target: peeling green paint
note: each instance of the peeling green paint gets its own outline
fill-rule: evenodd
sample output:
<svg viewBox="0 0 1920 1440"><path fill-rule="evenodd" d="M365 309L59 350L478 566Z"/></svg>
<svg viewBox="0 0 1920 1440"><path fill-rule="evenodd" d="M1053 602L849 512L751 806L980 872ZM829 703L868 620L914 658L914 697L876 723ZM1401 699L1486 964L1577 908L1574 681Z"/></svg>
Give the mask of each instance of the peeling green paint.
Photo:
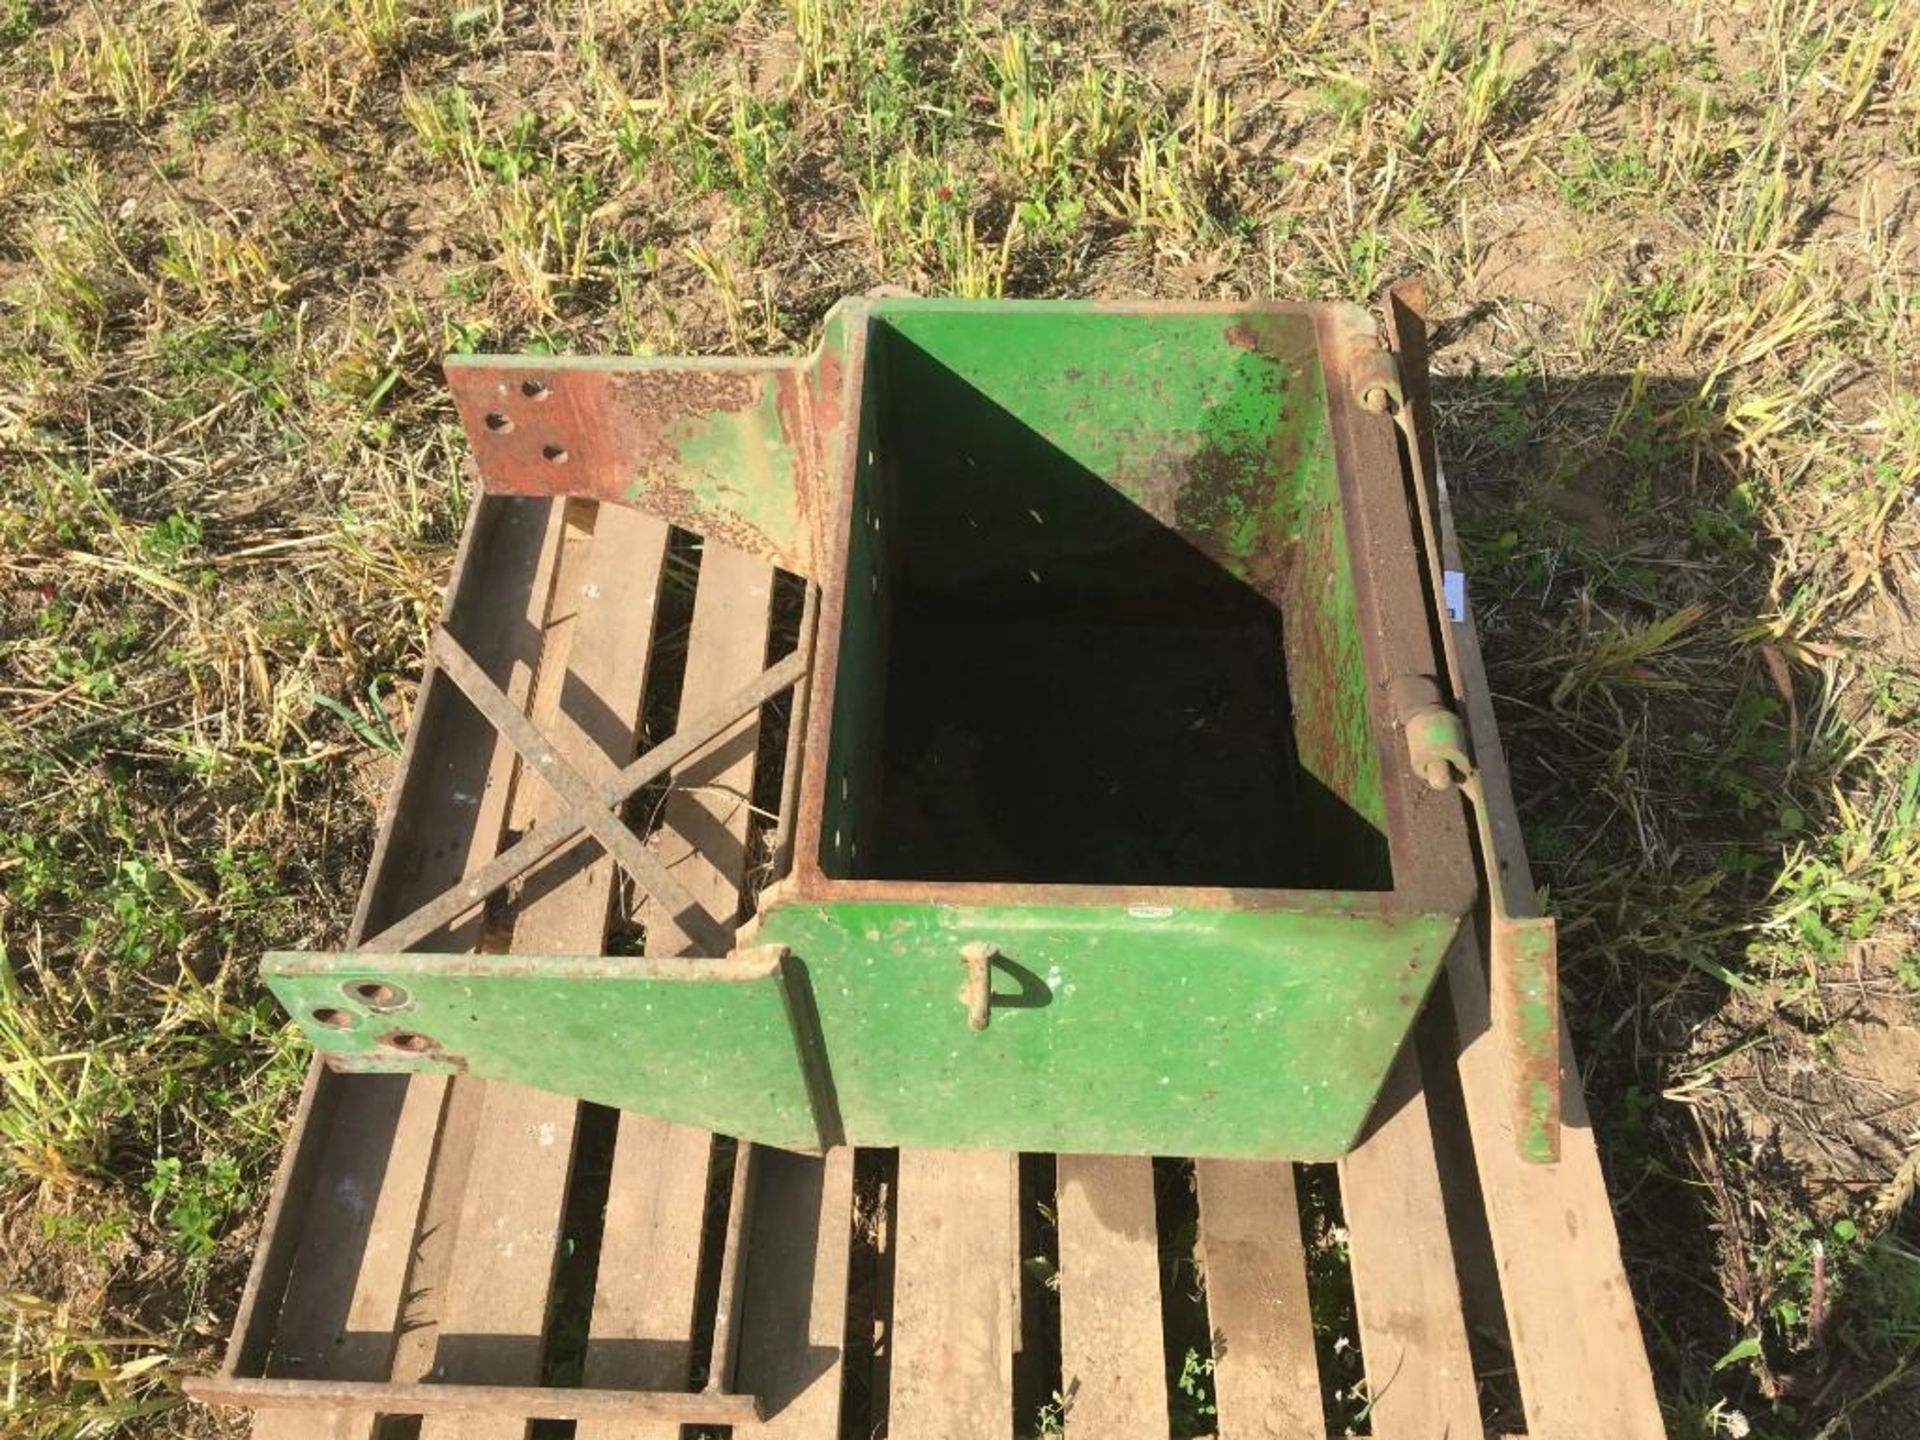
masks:
<svg viewBox="0 0 1920 1440"><path fill-rule="evenodd" d="M778 386L770 376L756 382L753 402L743 410L685 414L670 420L666 438L677 458L680 472L673 482L688 500L688 526L703 534L724 535L742 525L754 532L795 544L802 533L800 467L795 448L801 438L785 432L778 406ZM634 503L646 508L645 493L637 495Z"/></svg>
<svg viewBox="0 0 1920 1440"><path fill-rule="evenodd" d="M261 966L268 987L338 1068L364 1072L464 1073L516 1082L627 1108L673 1122L744 1135L789 1148L817 1149L821 1137L790 1009L791 967L774 955L700 961L583 956L273 953Z"/></svg>
<svg viewBox="0 0 1920 1440"><path fill-rule="evenodd" d="M1500 920L1506 931L1506 967L1511 1002L1517 1010L1517 1044L1521 1053L1513 1058L1522 1085L1519 1145L1524 1158L1536 1162L1550 1162L1557 1154L1559 1031L1554 970L1556 939L1551 920Z"/></svg>
<svg viewBox="0 0 1920 1440"><path fill-rule="evenodd" d="M1162 907L777 904L759 925L758 940L789 946L807 974L847 1138L859 1143L1333 1159L1352 1147L1458 923L1432 915L1399 922L1352 915ZM967 1028L962 949L972 941L995 948L991 1021L982 1033Z"/></svg>
<svg viewBox="0 0 1920 1440"><path fill-rule="evenodd" d="M273 957L268 981L324 1048L349 1068L465 1069L780 1145L914 1145L1332 1159L1354 1144L1461 922L1445 889L1401 891L1393 867L1422 871L1431 857L1387 847L1386 763L1355 554L1329 389L1352 379L1322 351L1315 307L939 301L884 297L838 305L806 360L569 362L549 404L540 360L521 356L448 367L490 489L617 499L820 580L830 717L802 784L800 873L766 892L749 932L779 963L472 956ZM944 617L901 648L935 663L922 686L949 725L958 691L1016 713L1092 692L1106 705L1042 779L1078 772L1080 736L1148 734L1167 756L1259 737L1228 769L1198 772L1229 787L1256 772L1292 834L1252 830L1255 879L1211 871L1168 877L872 869L875 818L889 805L888 737L903 734L894 635L920 622L898 592ZM1066 596L1041 622L1070 637L1012 684L965 646L1004 653L973 604L1028 624L1037 595ZM1210 690L1208 719L1179 733L1122 730L1112 717L1149 713ZM995 951L987 1028L969 1028L962 951L972 943ZM369 980L407 990L407 1046L353 992ZM1216 684L1222 675L1271 666L1281 699ZM1119 826L1148 836L1226 833L1218 825L1162 826L1122 809ZM1181 606L1250 649L1214 652ZM1372 475L1365 503L1395 513L1394 475ZM1109 665L1077 626L1123 631ZM1107 676L1144 676L1147 689L1108 703ZM1277 849L1309 857L1273 880L1265 867ZM1095 654L1084 686L1065 653ZM1229 736L1228 712L1256 717Z"/></svg>

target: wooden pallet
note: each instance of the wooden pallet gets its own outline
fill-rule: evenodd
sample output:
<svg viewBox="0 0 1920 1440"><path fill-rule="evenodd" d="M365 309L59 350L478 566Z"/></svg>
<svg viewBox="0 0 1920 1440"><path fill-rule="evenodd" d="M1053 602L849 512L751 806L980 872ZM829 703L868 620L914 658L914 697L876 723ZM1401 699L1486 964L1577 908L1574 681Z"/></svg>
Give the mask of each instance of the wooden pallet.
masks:
<svg viewBox="0 0 1920 1440"><path fill-rule="evenodd" d="M1416 1044L1397 1068L1368 1139L1331 1173L1305 1176L1317 1198L1302 1229L1301 1176L1291 1164L906 1151L794 1157L516 1087L461 1078L312 1073L223 1370L195 1393L255 1407L258 1437L525 1436L530 1419L570 1419L585 1437L678 1436L682 1422L800 1440L1032 1434L1063 1407L1067 1435L1102 1440L1192 1432L1199 1414L1177 1382L1182 1336L1213 1352L1209 1388L1221 1436L1324 1436L1334 1353L1312 1331L1313 1288L1349 1289L1370 1403L1358 1428L1379 1437L1657 1437L1663 1430L1571 1053L1563 1048L1565 1157L1554 1167L1521 1164L1508 1126L1478 947L1459 943ZM677 713L694 714L758 675L773 657L776 575L767 563L709 544L691 590L667 576L686 552L657 519L588 503L488 498L477 504L449 592L445 624L487 673L581 769L629 760L668 657L685 647ZM355 941L457 882L557 803L441 673L429 671L353 931ZM752 716L679 767L648 843L715 916L736 916L748 867L756 767L783 753ZM584 840L546 863L505 904L475 912L421 948L593 953L636 917L656 950L675 932L644 909L629 917L614 867ZM1458 627L1476 737L1508 841L1517 835L1471 623ZM1531 890L1515 843L1505 876L1517 895Z"/></svg>

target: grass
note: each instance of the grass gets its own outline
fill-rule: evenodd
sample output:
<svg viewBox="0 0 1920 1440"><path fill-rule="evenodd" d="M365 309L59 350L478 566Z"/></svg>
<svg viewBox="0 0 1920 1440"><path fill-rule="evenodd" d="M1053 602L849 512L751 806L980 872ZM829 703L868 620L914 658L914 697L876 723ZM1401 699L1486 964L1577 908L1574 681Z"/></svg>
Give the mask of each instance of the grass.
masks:
<svg viewBox="0 0 1920 1440"><path fill-rule="evenodd" d="M233 0L0 0L0 1256L6 1431L28 1437L199 1432L218 1422L178 1408L175 1375L209 1361L233 1302L304 1051L252 979L263 947L339 940L464 504L457 430L434 367L446 351L778 352L805 346L834 298L878 283L956 294L1369 297L1397 273L1426 272L1436 296L1442 437L1537 870L1564 932L1569 996L1661 1389L1677 1436L1912 1434L1920 1313L1914 1186L1920 1097L1887 1042L1920 1006L1920 482L1916 229L1920 195L1920 35L1896 0L1609 6L1059 0L1043 5L773 0ZM1204 1356L1182 1392L1203 1411Z"/></svg>

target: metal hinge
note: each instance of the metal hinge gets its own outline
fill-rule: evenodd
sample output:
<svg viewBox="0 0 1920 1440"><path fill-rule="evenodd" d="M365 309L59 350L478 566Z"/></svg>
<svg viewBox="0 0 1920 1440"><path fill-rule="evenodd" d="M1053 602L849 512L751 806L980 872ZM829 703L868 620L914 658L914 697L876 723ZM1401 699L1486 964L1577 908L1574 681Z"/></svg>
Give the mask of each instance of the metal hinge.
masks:
<svg viewBox="0 0 1920 1440"><path fill-rule="evenodd" d="M1363 408L1373 413L1398 416L1404 406L1404 395L1397 359L1391 351L1383 347L1360 352L1350 372L1356 397Z"/></svg>

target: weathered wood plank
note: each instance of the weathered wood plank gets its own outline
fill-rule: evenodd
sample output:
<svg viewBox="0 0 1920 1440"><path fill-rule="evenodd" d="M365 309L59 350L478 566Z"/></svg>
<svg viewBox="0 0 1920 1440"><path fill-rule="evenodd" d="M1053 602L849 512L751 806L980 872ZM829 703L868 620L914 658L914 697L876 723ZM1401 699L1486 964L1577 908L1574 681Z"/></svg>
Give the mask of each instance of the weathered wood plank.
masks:
<svg viewBox="0 0 1920 1440"><path fill-rule="evenodd" d="M1419 1440L1441 1434L1453 1440L1477 1440L1483 1433L1459 1286L1426 1103L1421 1091L1417 1053L1410 1044L1393 1068L1376 1110L1373 1130L1339 1166L1360 1337L1371 1399L1370 1422L1378 1440Z"/></svg>
<svg viewBox="0 0 1920 1440"><path fill-rule="evenodd" d="M1018 1255L1017 1156L1009 1153L902 1150L899 1161L889 1412L890 1440L978 1440L1010 1434L1012 1424L1012 1359L1015 1346Z"/></svg>
<svg viewBox="0 0 1920 1440"><path fill-rule="evenodd" d="M355 1405L393 1415L461 1415L487 1418L502 1413L556 1421L595 1416L643 1414L680 1417L693 1424L748 1427L757 1422L749 1397L709 1394L683 1395L597 1390L575 1387L331 1381L280 1381L232 1377L196 1383L192 1390L213 1403L334 1410L343 1405Z"/></svg>
<svg viewBox="0 0 1920 1440"><path fill-rule="evenodd" d="M1563 1025L1561 1049L1563 1125L1561 1159L1554 1165L1533 1165L1521 1160L1509 1116L1505 1063L1489 1027L1484 961L1469 934L1450 953L1447 974L1461 1047L1457 1063L1529 1432L1584 1440L1617 1437L1656 1440L1665 1433L1631 1294L1622 1268L1616 1231L1570 1044Z"/></svg>
<svg viewBox="0 0 1920 1440"><path fill-rule="evenodd" d="M543 1336L577 1129L579 1102L514 1085L487 1085L453 1242L432 1378L451 1383L532 1385L540 1380ZM563 759L589 775L607 774L630 758L638 728L652 612L665 554L664 526L617 506L595 515L593 533L574 530L564 551L533 709L534 720ZM511 949L523 953L595 953L604 945L615 875L607 855L568 849L526 879L514 924ZM477 1415L425 1417L422 1440L510 1440L525 1433L525 1421ZM520 829L558 813L562 799L543 786L529 784L515 798Z"/></svg>
<svg viewBox="0 0 1920 1440"><path fill-rule="evenodd" d="M576 1127L577 1103L517 1085L488 1083L484 1090L471 1159L452 1243L430 1380L458 1384L532 1385L540 1379L543 1330ZM458 1437L513 1437L525 1433L525 1420L465 1415L428 1415L422 1425L423 1440L454 1440Z"/></svg>
<svg viewBox="0 0 1920 1440"><path fill-rule="evenodd" d="M384 1151L363 1164L324 1172L304 1230L313 1254L355 1258L355 1265L314 1265L282 1314L268 1375L289 1378L371 1378L383 1375L393 1346L393 1317L400 1312L412 1242L443 1113L447 1082L437 1077L372 1076L342 1119L366 1127L359 1137L361 1148ZM352 1138L340 1136L330 1150L339 1155Z"/></svg>
<svg viewBox="0 0 1920 1440"><path fill-rule="evenodd" d="M672 789L663 811L663 826L653 842L666 867L731 935L739 907L759 728L758 713L745 717L672 772ZM758 676L765 667L774 571L766 562L735 549L708 543L701 561L680 703L681 714L693 714L714 705ZM662 918L650 903L641 913L651 935Z"/></svg>
<svg viewBox="0 0 1920 1440"><path fill-rule="evenodd" d="M630 1113L620 1114L585 1363L585 1383L608 1388L683 1390L689 1384L691 1337L713 1146L710 1133ZM582 1425L577 1440L610 1440L616 1436L648 1435L677 1436L677 1426L604 1421Z"/></svg>
<svg viewBox="0 0 1920 1440"><path fill-rule="evenodd" d="M1510 1120L1505 1059L1490 1028L1486 968L1477 940L1469 930L1448 954L1446 980L1461 1046L1457 1063L1529 1432L1574 1440L1658 1440L1665 1432L1631 1293L1621 1263L1618 1238L1567 1027L1561 1026L1562 1158L1550 1166L1522 1161ZM1467 720L1500 855L1499 878L1516 913L1528 913L1534 891L1470 603L1466 618L1453 626ZM1459 554L1443 479L1437 506L1445 564L1458 568Z"/></svg>
<svg viewBox="0 0 1920 1440"><path fill-rule="evenodd" d="M1290 1163L1202 1159L1195 1164L1199 1199L1199 1251L1206 1279L1209 1320L1215 1343L1214 1386L1221 1440L1319 1440L1325 1430L1293 1168Z"/></svg>
<svg viewBox="0 0 1920 1440"><path fill-rule="evenodd" d="M748 1232L750 1252L740 1326L735 1388L760 1398L767 1421L758 1433L768 1440L835 1440L840 1428L842 1377L852 1226L854 1150L842 1146L821 1159L762 1148L756 1158L762 1170Z"/></svg>
<svg viewBox="0 0 1920 1440"><path fill-rule="evenodd" d="M1065 1430L1069 1437L1162 1440L1169 1428L1160 1292L1159 1253L1152 1161L1135 1157L1062 1155L1056 1164L1063 1393L1066 1398Z"/></svg>
<svg viewBox="0 0 1920 1440"><path fill-rule="evenodd" d="M588 1384L676 1389L688 1385L707 1190L712 1163L711 1134L623 1113L618 1128L586 1363ZM730 936L739 905L758 731L758 714L745 717L676 769L655 848L672 874ZM773 572L766 561L710 543L702 554L680 701L681 715L697 714L761 673L767 645ZM675 1440L676 1425L608 1420L581 1423L576 1440ZM661 909L649 902L641 910L649 954L688 953Z"/></svg>
<svg viewBox="0 0 1920 1440"><path fill-rule="evenodd" d="M405 1384L424 1380L433 1370L439 1321L444 1305L458 1219L474 1151L486 1089L485 1083L461 1078L450 1084L438 1144L430 1166L427 1192L416 1231L390 1377L396 1383Z"/></svg>
<svg viewBox="0 0 1920 1440"><path fill-rule="evenodd" d="M318 1174L334 1199L356 1194L370 1203L302 1233L280 1315L280 1335L268 1374L365 1380L385 1379L396 1353L409 1290L407 1263L441 1139L420 1137L420 1116L443 1111L451 1087L444 1076L420 1076L404 1081L406 1098L396 1107L389 1082L377 1077L321 1076L317 1082L340 1089ZM429 667L350 935L354 943L385 916L411 909L487 862L498 846L510 796L514 757L444 679ZM550 603L563 530L559 505L515 500L484 500L477 506L461 547L442 620L469 643L470 653L490 678L523 704L530 694L541 629ZM362 1411L266 1411L254 1419L257 1440L363 1440L372 1433L372 1417ZM448 950L471 948L479 933L471 921L432 942Z"/></svg>

